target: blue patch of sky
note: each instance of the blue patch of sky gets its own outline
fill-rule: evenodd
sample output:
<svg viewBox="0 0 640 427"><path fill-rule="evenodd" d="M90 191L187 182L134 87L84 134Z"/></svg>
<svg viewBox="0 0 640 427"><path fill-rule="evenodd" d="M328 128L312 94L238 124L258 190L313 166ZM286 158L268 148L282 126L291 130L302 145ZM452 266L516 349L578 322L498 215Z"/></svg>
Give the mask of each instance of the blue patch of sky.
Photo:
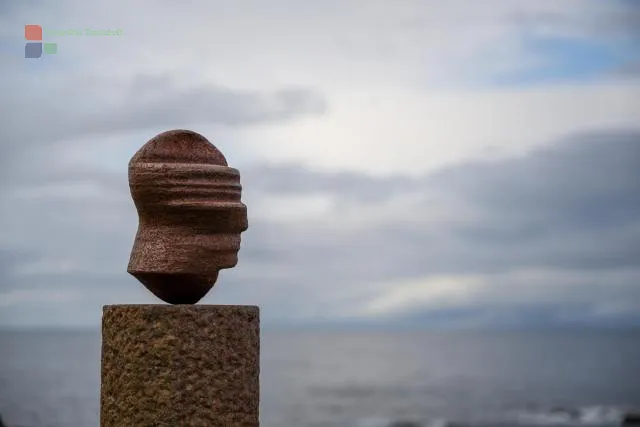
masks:
<svg viewBox="0 0 640 427"><path fill-rule="evenodd" d="M564 38L525 38L524 45L528 51L535 55L544 58L541 64L524 70L496 75L491 78L489 83L498 86L525 86L539 84L559 82L578 82L593 81L605 76L629 63L640 59L640 43L637 39L617 40L614 44L613 40L591 40Z"/></svg>

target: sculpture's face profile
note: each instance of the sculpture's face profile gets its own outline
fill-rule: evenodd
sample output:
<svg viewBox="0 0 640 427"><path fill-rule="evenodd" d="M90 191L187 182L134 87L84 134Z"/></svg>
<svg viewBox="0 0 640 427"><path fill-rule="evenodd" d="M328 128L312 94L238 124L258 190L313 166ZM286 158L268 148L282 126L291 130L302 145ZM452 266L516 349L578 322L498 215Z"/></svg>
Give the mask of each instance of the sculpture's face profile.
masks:
<svg viewBox="0 0 640 427"><path fill-rule="evenodd" d="M240 233L246 230L248 226L246 206L242 202L239 170L229 167L223 154L204 137L194 132L185 130L173 130L161 134L148 141L129 161L129 185L139 218L139 225L127 271L158 297L171 304L195 304L214 286L220 269L235 267L238 260L237 255L240 248Z"/></svg>

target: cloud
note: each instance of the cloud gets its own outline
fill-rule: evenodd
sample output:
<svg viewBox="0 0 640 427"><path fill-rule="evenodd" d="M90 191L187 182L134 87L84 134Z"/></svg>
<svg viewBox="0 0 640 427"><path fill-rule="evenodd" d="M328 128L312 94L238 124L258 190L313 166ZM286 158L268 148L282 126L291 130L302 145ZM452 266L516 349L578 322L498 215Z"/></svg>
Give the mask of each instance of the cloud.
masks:
<svg viewBox="0 0 640 427"><path fill-rule="evenodd" d="M443 310L467 314L448 323L518 323L517 312L553 311L556 321L577 322L602 318L606 320L635 319L633 301L640 301L640 267L636 255L640 250L640 201L637 197L640 180L640 133L619 131L574 135L518 157L472 161L419 177L393 176L385 179L356 173L328 173L291 165L264 165L242 171L250 217L250 229L244 234L239 267L223 272L208 302L256 303L262 305L266 322L352 321L416 319L437 324ZM107 301L152 301L124 271L134 233L136 216L128 197L125 181L112 189L122 195L120 204L107 197L78 199L63 191L35 197L10 199L18 215L3 211L5 244L36 252L29 258L5 263L4 294L13 305L5 304L4 310L27 310L16 296L47 292L69 292L95 308ZM262 208L281 203L298 215L281 216ZM318 214L308 210L310 197L324 198ZM96 185L111 185L107 174L97 174L92 178ZM25 229L46 239L24 242ZM57 206L57 211L43 217L46 206ZM61 296L49 304L66 304Z"/></svg>
<svg viewBox="0 0 640 427"><path fill-rule="evenodd" d="M463 323L474 326L493 325L522 325L595 324L603 321L638 322L637 312L640 307L640 291L636 284L640 269L635 267L629 270L615 271L609 270L593 271L552 269L530 270L516 270L511 272L485 275L434 276L416 280L395 282L388 291L364 304L359 312L353 312L352 316L382 315L395 321L420 320L426 323L433 320L440 324L438 317L445 313L466 313L466 316L449 318L449 326ZM547 317L530 318L536 313Z"/></svg>
<svg viewBox="0 0 640 427"><path fill-rule="evenodd" d="M574 37L592 38L597 36L612 40L639 36L638 24L640 20L640 8L632 1L613 2L607 3L575 0L538 4L520 4L514 8L516 2L510 2L513 9L507 14L513 21L514 25L526 27L541 35L547 36ZM581 13L577 13L576 7L586 7Z"/></svg>
<svg viewBox="0 0 640 427"><path fill-rule="evenodd" d="M300 115L324 113L326 106L324 98L313 91L291 88L265 93L249 90L237 90L206 84L176 85L175 80L166 75L137 75L129 82L120 82L107 79L95 82L88 76L81 80L59 80L54 93L49 89L46 96L42 96L42 86L36 83L27 93L7 90L10 95L2 107L3 125L9 142L19 140L21 148L98 135L146 130L170 123L190 126L211 123L229 126L287 120ZM2 84L9 88L14 82L8 81ZM88 95L85 85L92 88Z"/></svg>
<svg viewBox="0 0 640 427"><path fill-rule="evenodd" d="M552 49L537 49L531 40L569 39L613 49L621 44L633 46L638 27L631 24L638 9L633 3L566 0L550 3L492 0L490 5L464 1L443 2L401 1L390 7L387 2L326 1L309 9L294 2L278 0L266 12L259 2L247 2L243 8L220 2L192 2L193 8L175 9L165 2L155 5L154 20L138 20L148 12L118 1L97 9L75 2L59 2L54 10L45 3L13 8L0 32L1 41L19 51L4 53L4 58L19 56L8 68L0 85L6 99L0 112L5 140L14 151L56 142L67 144L63 155L70 156L90 139L95 150L109 151L94 139L109 139L108 144L122 146L129 140L140 143L132 134L150 135L170 128L191 127L224 140L238 140L224 151L258 160L287 161L337 170L346 169L377 173L417 173L455 163L492 148L519 150L587 128L635 127L640 96L638 83L614 79L612 71L634 58L633 49L618 53L601 80L587 85L572 80L563 85L493 87L493 82L505 74L512 77L541 68L547 73L567 75ZM34 21L53 29L78 28L124 28L124 37L56 37L60 54L30 62L20 57L23 46L23 23Z"/></svg>
<svg viewBox="0 0 640 427"><path fill-rule="evenodd" d="M275 161L294 162L321 167L330 171L353 170L379 175L410 173L415 175L474 157L482 157L488 154L503 155L520 154L546 141L562 138L571 133L613 128L638 129L637 114L640 109L640 86L633 82L623 81L583 85L574 84L554 85L531 88L510 88L475 90L441 90L429 91L377 88L365 92L353 90L331 95L332 114L319 120L298 121L285 127L256 128L242 132L246 151Z"/></svg>
<svg viewBox="0 0 640 427"><path fill-rule="evenodd" d="M621 71L638 59L638 7L634 2L586 0L524 3L516 0L466 1L326 1L310 6L286 0L263 4L192 1L179 8L166 1L154 3L153 20L145 7L116 0L99 6L69 1L4 5L0 20L0 52L5 71L0 86L5 101L0 107L0 219L0 324L97 324L101 304L155 301L125 270L136 227L136 211L129 197L126 170L128 158L152 135L173 128L189 128L208 136L240 171L250 217L237 268L225 271L205 303L260 303L265 322L379 322L441 325L608 322L635 323L638 275L638 157L640 90L637 79L621 78ZM23 24L38 23L49 29L123 28L123 37L55 37L59 53L37 60L24 60Z"/></svg>
<svg viewBox="0 0 640 427"><path fill-rule="evenodd" d="M612 74L618 77L625 78L630 78L634 79L640 77L640 59L635 61L631 61L624 63L612 71Z"/></svg>
<svg viewBox="0 0 640 427"><path fill-rule="evenodd" d="M105 38L56 38L60 45L60 53L75 60L53 68L67 73L80 71L80 75L94 74L101 70L119 76L162 70L180 70L181 75L192 77L211 76L213 81L223 81L232 86L275 84L279 82L307 83L312 79L324 85L332 82L344 88L354 85L396 82L418 83L427 79L438 85L448 81L474 77L481 81L496 70L522 70L524 66L545 61L544 55L529 50L523 40L556 38L578 40L611 46L633 44L638 38L638 7L633 1L563 0L551 2L523 2L516 0L495 0L479 3L469 0L439 1L405 0L394 3L392 7L383 1L327 1L310 8L290 0L273 1L267 11L259 1L245 1L242 6L218 2L192 1L190 7L176 9L171 3L155 2L153 20L140 20L148 8L118 0L106 5L94 7L77 2L60 2L52 9L44 2L9 8L0 36L20 43L23 22L37 21L50 29L123 28L124 36Z"/></svg>

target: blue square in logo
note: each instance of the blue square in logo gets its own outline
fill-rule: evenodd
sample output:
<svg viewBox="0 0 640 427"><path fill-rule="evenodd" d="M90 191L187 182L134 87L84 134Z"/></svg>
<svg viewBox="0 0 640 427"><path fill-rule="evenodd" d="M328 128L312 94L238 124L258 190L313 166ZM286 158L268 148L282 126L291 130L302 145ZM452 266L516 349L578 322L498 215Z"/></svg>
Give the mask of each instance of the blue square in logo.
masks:
<svg viewBox="0 0 640 427"><path fill-rule="evenodd" d="M26 43L25 48L25 58L40 58L42 55L42 43Z"/></svg>

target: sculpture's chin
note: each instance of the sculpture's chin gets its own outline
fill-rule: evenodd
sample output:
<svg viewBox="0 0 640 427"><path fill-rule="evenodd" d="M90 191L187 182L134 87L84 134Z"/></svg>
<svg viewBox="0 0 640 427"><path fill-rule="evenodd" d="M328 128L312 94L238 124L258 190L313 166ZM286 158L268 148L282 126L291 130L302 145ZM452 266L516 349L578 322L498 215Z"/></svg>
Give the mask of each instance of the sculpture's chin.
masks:
<svg viewBox="0 0 640 427"><path fill-rule="evenodd" d="M207 293L214 285L217 279L217 272L212 276L205 276L190 274L147 273L135 272L131 272L143 285L159 298L170 304L194 304L204 297Z"/></svg>

